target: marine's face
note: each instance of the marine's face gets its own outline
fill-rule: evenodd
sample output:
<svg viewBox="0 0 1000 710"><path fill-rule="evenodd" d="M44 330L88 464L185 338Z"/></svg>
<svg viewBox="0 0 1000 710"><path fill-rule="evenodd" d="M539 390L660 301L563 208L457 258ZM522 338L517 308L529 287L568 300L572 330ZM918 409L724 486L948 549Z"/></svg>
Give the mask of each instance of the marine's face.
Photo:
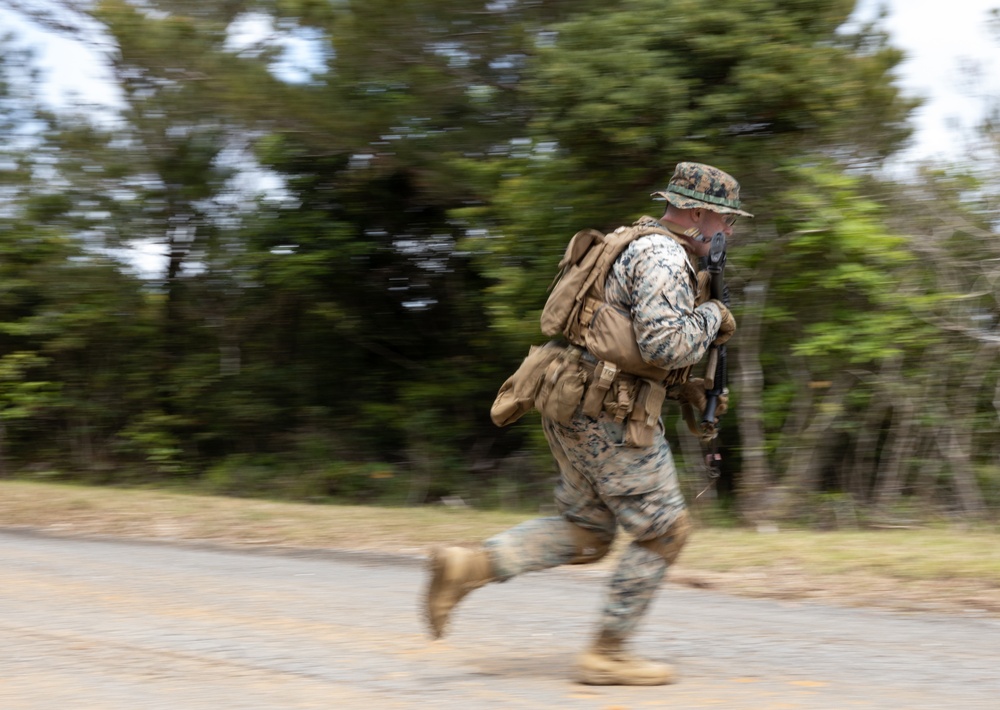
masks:
<svg viewBox="0 0 1000 710"><path fill-rule="evenodd" d="M721 231L727 238L731 236L733 232L733 224L735 221L731 215L725 215L706 209L699 209L700 215L695 214L695 222L700 232L705 238L710 240L710 238Z"/></svg>
<svg viewBox="0 0 1000 710"><path fill-rule="evenodd" d="M733 233L732 220L730 215L724 215L705 209L694 209L691 215L693 225L698 229L700 236L692 241L691 246L696 256L703 257L708 255L711 244L711 238L721 231L728 239Z"/></svg>

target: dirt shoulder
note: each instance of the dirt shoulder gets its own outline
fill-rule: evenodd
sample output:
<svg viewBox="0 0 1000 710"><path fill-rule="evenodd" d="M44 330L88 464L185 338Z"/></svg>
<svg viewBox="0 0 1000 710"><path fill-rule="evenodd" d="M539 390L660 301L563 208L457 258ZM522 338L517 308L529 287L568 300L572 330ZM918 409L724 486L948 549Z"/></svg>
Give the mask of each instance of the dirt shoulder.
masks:
<svg viewBox="0 0 1000 710"><path fill-rule="evenodd" d="M701 525L669 575L668 583L710 589L735 595L886 608L907 611L1000 616L1000 535L995 530L948 528L845 532L724 530ZM189 495L141 490L123 490L2 481L0 485L0 529L55 536L115 538L173 544L204 545L282 553L341 550L386 555L417 561L434 544L482 539L533 516L529 515L440 508L398 509L298 504ZM574 574L607 574L625 541L620 539L610 556L598 564L567 570Z"/></svg>

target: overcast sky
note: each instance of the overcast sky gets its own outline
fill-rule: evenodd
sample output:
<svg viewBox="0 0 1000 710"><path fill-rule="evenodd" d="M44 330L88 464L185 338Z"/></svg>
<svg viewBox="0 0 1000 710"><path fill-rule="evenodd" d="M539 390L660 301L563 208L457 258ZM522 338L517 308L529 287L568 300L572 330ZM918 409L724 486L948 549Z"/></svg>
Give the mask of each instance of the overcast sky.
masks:
<svg viewBox="0 0 1000 710"><path fill-rule="evenodd" d="M901 69L900 81L909 93L926 97L928 102L915 117L916 141L909 157L956 157L964 138L981 117L986 95L1000 96L1000 29L991 31L988 23L989 9L1000 6L1000 0L860 0L854 17L873 17L881 6L890 11L886 25L896 45L907 53L908 59ZM44 32L6 8L4 0L0 0L0 31L11 31L23 42L36 48L38 65L44 72L45 80L38 88L40 96L52 107L65 108L81 101L94 105L112 107L119 101L118 92L110 82L108 73L90 47ZM976 67L978 78L972 79L964 67Z"/></svg>
<svg viewBox="0 0 1000 710"><path fill-rule="evenodd" d="M860 0L855 16L872 17L879 7L886 7L890 13L886 24L895 45L906 52L908 58L901 68L900 81L909 93L928 98L927 102L914 117L917 142L910 154L916 157L955 157L962 145L962 138L971 131L982 116L988 97L996 101L1000 98L1000 28L989 28L989 11L1000 6L1000 0ZM967 68L975 68L975 77L969 72Z"/></svg>

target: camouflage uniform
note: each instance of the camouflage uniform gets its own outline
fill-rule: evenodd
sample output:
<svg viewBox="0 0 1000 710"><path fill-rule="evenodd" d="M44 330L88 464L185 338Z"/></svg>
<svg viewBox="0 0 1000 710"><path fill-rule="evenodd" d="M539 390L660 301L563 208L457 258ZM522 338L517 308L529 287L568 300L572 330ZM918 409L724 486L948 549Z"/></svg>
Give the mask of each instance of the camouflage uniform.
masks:
<svg viewBox="0 0 1000 710"><path fill-rule="evenodd" d="M614 572L599 631L590 649L579 657L580 682L592 684L660 685L673 680L670 666L646 661L627 652L623 644L643 615L666 572L684 544L690 526L672 457L655 411L646 410L641 437L627 438L634 419L622 424L622 412L643 411L619 399L639 391L634 387L646 364L665 375L662 386L676 373L683 383L685 369L701 360L723 329L727 339L736 327L731 315L720 301L697 302L698 280L686 248L702 227L723 224L727 234L732 222L720 222L718 217L675 212L692 228L675 240L661 231L680 227L645 217L635 225L656 227L656 231L629 242L607 272L601 305L590 305L587 336L578 342L561 330L577 348L585 348L606 303L624 327L602 331L592 342L603 347L602 337L612 332L610 352L600 356L631 366L622 373L597 362L597 353L580 352L580 367L590 357L594 378L589 380L583 404L564 420L543 417L543 430L560 471L555 497L559 515L526 522L474 546L444 546L433 549L428 561L430 575L424 611L433 637L442 637L454 607L470 592L486 584L554 566L594 562L607 554L619 525L632 537ZM680 210L700 209L719 214L752 216L740 209L739 184L729 175L713 167L695 163L679 163L664 192L653 193ZM518 396L537 406L530 376L515 384L505 383L498 397L514 392L513 409L500 408L497 423L504 426L525 412ZM611 392L596 384L617 382L615 407L600 397ZM641 362L614 359L621 353L629 357L637 345ZM527 383L531 394L518 393L518 385ZM645 382L647 393L660 379ZM635 342L620 342L634 334Z"/></svg>
<svg viewBox="0 0 1000 710"><path fill-rule="evenodd" d="M561 474L554 496L561 516L529 521L485 541L498 580L573 562L590 562L607 550L619 525L635 539L625 551L612 578L609 597L602 616L602 629L623 638L633 630L667 571L668 560L658 552L638 543L686 531L686 511L670 449L660 426L652 447L636 448L624 446L624 426L602 411L595 419L580 412L565 426L543 418L543 429ZM720 326L720 312L710 304L695 308L696 274L683 247L667 236L650 235L632 242L614 265L604 288L607 302L632 315L639 348L649 362L668 370L697 363L706 353ZM579 559L576 537L567 521L593 533L603 549Z"/></svg>

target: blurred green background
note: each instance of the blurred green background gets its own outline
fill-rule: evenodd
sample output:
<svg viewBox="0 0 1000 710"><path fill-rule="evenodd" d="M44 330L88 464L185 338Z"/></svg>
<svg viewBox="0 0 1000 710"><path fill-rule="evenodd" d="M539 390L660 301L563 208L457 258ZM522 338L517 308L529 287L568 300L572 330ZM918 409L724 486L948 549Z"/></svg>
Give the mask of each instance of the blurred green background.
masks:
<svg viewBox="0 0 1000 710"><path fill-rule="evenodd" d="M534 413L509 429L496 429L487 415L496 390L539 336L537 318L566 240L582 227L609 229L663 209L649 199L682 160L706 161L736 175L754 220L738 224L727 271L740 332L730 344L731 410L723 424L724 477L698 504L731 521L794 520L824 526L942 516L995 520L1000 509L1000 245L996 228L1000 190L999 100L987 112L966 159L919 165L906 174L883 169L906 145L917 101L901 91L893 75L903 57L877 23L845 25L856 4L839 0L737 0L713 5L687 0L518 1L418 0L209 2L109 0L83 10L112 42L100 47L124 100L120 117L50 112L33 92L22 45L0 31L0 288L0 477L179 487L233 495L392 505L447 503L531 511L548 503L555 473ZM705 488L698 447L670 408L664 421L690 498ZM307 60L292 65L282 43L290 37L309 49ZM39 17L53 32L88 37L78 26ZM161 254L155 268L135 266L140 250Z"/></svg>

